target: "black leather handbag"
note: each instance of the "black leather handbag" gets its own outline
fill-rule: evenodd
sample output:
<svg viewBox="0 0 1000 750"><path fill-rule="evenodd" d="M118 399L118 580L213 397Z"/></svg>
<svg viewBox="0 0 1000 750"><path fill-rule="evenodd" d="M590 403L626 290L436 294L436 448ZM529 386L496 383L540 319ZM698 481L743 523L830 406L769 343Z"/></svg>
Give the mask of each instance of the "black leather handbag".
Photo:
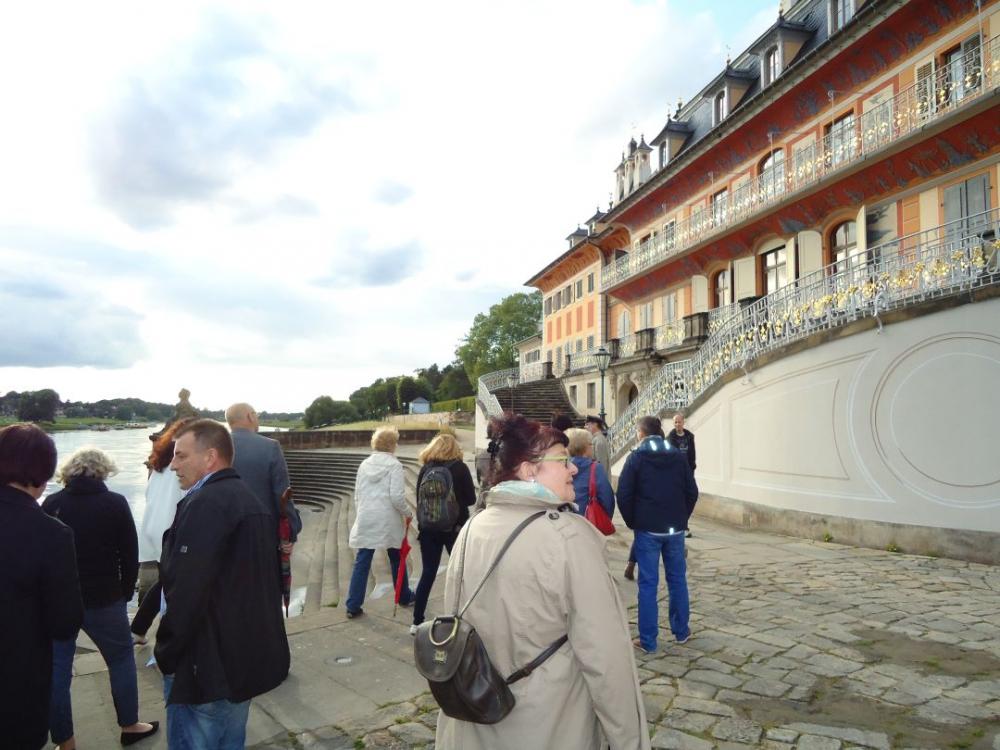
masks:
<svg viewBox="0 0 1000 750"><path fill-rule="evenodd" d="M565 635L549 646L531 662L504 678L491 661L484 644L473 626L462 617L516 537L532 522L544 515L544 510L527 517L513 530L465 606L459 609L466 546L469 533L467 529L462 547L454 614L435 618L418 626L414 641L415 664L418 670L428 681L432 693L442 711L449 717L478 724L494 724L506 717L516 704L509 685L527 676L559 649L569 638Z"/></svg>

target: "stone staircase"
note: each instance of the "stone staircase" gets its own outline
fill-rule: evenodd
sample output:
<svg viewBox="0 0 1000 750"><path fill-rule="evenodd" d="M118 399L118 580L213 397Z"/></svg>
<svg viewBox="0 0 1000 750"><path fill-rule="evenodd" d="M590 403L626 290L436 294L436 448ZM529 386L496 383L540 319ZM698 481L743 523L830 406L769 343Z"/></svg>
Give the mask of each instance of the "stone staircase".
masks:
<svg viewBox="0 0 1000 750"><path fill-rule="evenodd" d="M576 426L583 426L584 420L576 411L558 379L546 379L519 384L513 388L504 387L496 389L493 393L503 410L512 409L528 418L549 424L554 413L558 412L570 416Z"/></svg>
<svg viewBox="0 0 1000 750"><path fill-rule="evenodd" d="M303 518L303 530L293 556L293 590L306 585L302 614L307 615L321 611L322 607L341 603L345 597L353 563L353 554L348 545L348 537L355 514L353 495L358 466L370 454L336 451L286 450L285 455L295 502ZM407 502L412 506L419 462L413 457L397 456L405 470ZM388 566L383 555L377 555L373 565L373 574L382 581L387 577ZM411 528L410 543L416 547L416 528ZM417 583L411 580L411 588Z"/></svg>

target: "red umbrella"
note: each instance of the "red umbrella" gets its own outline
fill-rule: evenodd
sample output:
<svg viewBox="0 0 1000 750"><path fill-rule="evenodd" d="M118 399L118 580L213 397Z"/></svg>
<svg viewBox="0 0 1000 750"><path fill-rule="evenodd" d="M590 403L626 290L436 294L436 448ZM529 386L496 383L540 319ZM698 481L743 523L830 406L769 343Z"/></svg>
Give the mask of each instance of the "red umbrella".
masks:
<svg viewBox="0 0 1000 750"><path fill-rule="evenodd" d="M397 607L399 603L404 580L406 573L406 560L411 550L411 546L408 540L408 532L412 518L408 517L406 520L403 539L400 547L399 562L395 585L394 609L393 616L395 617Z"/></svg>

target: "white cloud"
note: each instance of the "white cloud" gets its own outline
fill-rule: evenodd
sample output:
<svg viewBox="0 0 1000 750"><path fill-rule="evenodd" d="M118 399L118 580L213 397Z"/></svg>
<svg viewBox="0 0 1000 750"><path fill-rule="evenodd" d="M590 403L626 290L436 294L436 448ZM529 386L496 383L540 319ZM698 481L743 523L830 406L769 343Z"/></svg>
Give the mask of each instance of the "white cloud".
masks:
<svg viewBox="0 0 1000 750"><path fill-rule="evenodd" d="M13 317L6 314L0 377L13 389L52 387L73 400L130 395L170 402L181 384L192 390L196 404L219 407L239 396L270 410L302 409L319 392L342 397L375 377L447 361L474 317L564 250L564 235L607 200L612 170L628 137L655 133L679 96L689 98L722 66L727 43L737 51L774 20L771 0L702 6L621 0L490 3L446 0L428 4L180 3L158 6L117 3L63 8L57 25L43 3L16 6L0 29L0 65L19 74L4 79L5 100L18 102L0 125L0 263L19 286L4 286L20 306L20 339L11 335ZM63 331L105 330L104 340L91 339L91 361L60 338ZM31 290L64 296L45 305Z"/></svg>

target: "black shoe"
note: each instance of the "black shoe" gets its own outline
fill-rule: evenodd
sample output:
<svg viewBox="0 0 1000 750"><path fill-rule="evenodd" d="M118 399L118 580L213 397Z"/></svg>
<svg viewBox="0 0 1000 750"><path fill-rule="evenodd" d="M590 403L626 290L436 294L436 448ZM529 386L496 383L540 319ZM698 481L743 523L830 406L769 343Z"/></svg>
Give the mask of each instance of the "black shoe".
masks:
<svg viewBox="0 0 1000 750"><path fill-rule="evenodd" d="M120 736L120 742L122 746L128 746L133 744L153 735L158 731L159 721L150 721L151 729L143 732L122 732Z"/></svg>
<svg viewBox="0 0 1000 750"><path fill-rule="evenodd" d="M346 617L349 619L353 619L364 615L363 608L353 612L349 610L346 613Z"/></svg>
<svg viewBox="0 0 1000 750"><path fill-rule="evenodd" d="M692 538L693 536L692 532L689 530L688 530L685 535L685 538Z"/></svg>

